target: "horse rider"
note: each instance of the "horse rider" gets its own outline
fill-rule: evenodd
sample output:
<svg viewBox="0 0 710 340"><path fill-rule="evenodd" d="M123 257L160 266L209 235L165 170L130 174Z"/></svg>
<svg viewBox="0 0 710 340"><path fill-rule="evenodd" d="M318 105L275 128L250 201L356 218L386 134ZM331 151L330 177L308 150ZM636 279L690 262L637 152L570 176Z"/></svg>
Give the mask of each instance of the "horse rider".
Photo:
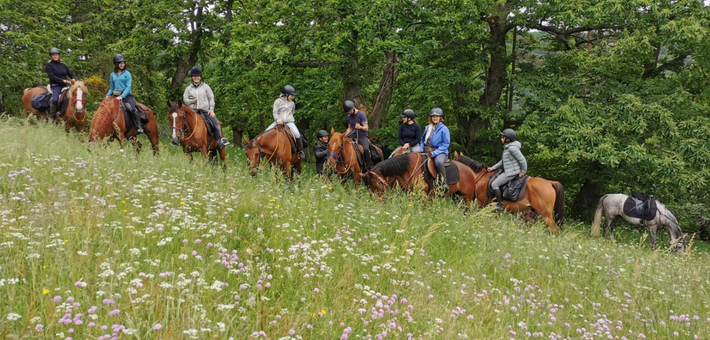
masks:
<svg viewBox="0 0 710 340"><path fill-rule="evenodd" d="M439 176L441 178L443 185L446 185L446 170L444 165L449 153L448 149L450 145L450 131L443 123L444 119L443 116L444 114L442 108L432 108L429 114L428 124L425 128L420 148L430 155L434 160L434 163Z"/></svg>
<svg viewBox="0 0 710 340"><path fill-rule="evenodd" d="M52 121L56 120L58 108L58 101L62 88L75 84L75 75L68 67L68 66L61 62L61 51L55 47L49 49L49 54L51 58L45 65L45 70L50 80L50 85L52 93L52 98L49 110L49 115Z"/></svg>
<svg viewBox="0 0 710 340"><path fill-rule="evenodd" d="M211 87L202 81L202 72L200 68L194 67L190 72L192 83L185 88L183 96L183 102L196 112L201 115L206 122L209 121L208 130L211 126L211 133L217 142L220 149L222 149L230 144L229 140L222 135L222 129L214 111L215 105L214 95Z"/></svg>
<svg viewBox="0 0 710 340"><path fill-rule="evenodd" d="M317 141L314 147L314 152L316 160L317 175L323 175L324 171L323 166L328 156L328 147L329 135L327 131L323 130L319 130L317 133Z"/></svg>
<svg viewBox="0 0 710 340"><path fill-rule="evenodd" d="M282 92L274 102L272 111L274 122L264 131L269 131L278 125L282 126L284 125L288 126L296 139L296 146L298 150L298 154L301 159L305 158L305 153L303 149L303 141L300 132L296 126L294 117L295 111L295 104L293 101L296 95L296 92L294 87L290 85L283 86Z"/></svg>
<svg viewBox="0 0 710 340"><path fill-rule="evenodd" d="M415 119L415 112L411 109L405 109L401 116L403 122L400 126L398 135L398 139L400 146L391 153L390 158L397 153L400 149L404 149L407 152L420 152L421 148L420 147L422 132L421 128Z"/></svg>
<svg viewBox="0 0 710 340"><path fill-rule="evenodd" d="M517 136L514 130L507 128L500 133L500 140L504 147L501 161L486 170L490 171L494 171L503 167L504 173L497 178L491 183L491 187L496 196L497 202L495 212L502 212L504 209L502 193L500 187L509 182L516 177L523 177L527 171L527 163L525 158L520 149L522 144L517 140Z"/></svg>
<svg viewBox="0 0 710 340"><path fill-rule="evenodd" d="M370 143L368 137L368 132L369 128L368 124L367 117L364 113L356 108L354 102L350 100L346 100L343 105L344 112L347 116L348 128L344 134L348 138L352 138L357 140L358 144L362 145L363 149L365 168L361 175L364 176L369 172L371 162Z"/></svg>
<svg viewBox="0 0 710 340"><path fill-rule="evenodd" d="M114 70L110 75L109 83L110 87L106 95L107 98L114 95L119 102L123 103L125 109L130 112L136 126L136 134L143 134L144 132L141 120L132 91L132 75L126 68L126 60L124 56L120 54L113 56Z"/></svg>

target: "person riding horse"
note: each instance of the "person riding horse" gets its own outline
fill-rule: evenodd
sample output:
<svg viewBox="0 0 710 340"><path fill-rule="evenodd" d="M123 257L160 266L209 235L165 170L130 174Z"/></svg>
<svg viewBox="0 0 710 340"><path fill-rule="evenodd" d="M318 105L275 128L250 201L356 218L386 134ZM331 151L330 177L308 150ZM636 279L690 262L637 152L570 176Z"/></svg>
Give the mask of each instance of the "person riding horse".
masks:
<svg viewBox="0 0 710 340"><path fill-rule="evenodd" d="M415 120L416 115L413 109L405 109L401 115L403 122L400 126L398 135L398 139L400 146L392 152L391 157L398 153L400 150L404 149L404 152L420 152L421 148L420 147L422 132L420 125Z"/></svg>
<svg viewBox="0 0 710 340"><path fill-rule="evenodd" d="M504 147L501 161L486 170L490 171L494 171L501 168L505 171L503 174L494 180L491 184L491 188L495 194L497 202L495 212L501 212L504 210L503 195L500 187L509 182L517 176L523 177L527 171L527 162L520 149L522 144L517 140L517 135L514 130L507 128L500 133L500 139Z"/></svg>
<svg viewBox="0 0 710 340"><path fill-rule="evenodd" d="M50 85L52 93L52 98L49 110L49 115L52 121L55 121L57 117L58 105L58 101L62 88L72 85L76 82L74 73L68 68L68 66L61 62L61 52L57 47L53 47L48 51L51 58L45 65L45 70L50 80Z"/></svg>
<svg viewBox="0 0 710 340"><path fill-rule="evenodd" d="M143 134L144 132L139 112L132 91L132 75L126 68L126 60L124 56L120 54L118 54L113 57L113 62L115 66L114 71L110 75L109 83L110 87L106 95L107 98L115 96L117 100L123 103L125 109L132 115L136 128L136 134Z"/></svg>
<svg viewBox="0 0 710 340"><path fill-rule="evenodd" d="M434 160L434 163L438 173L442 180L444 185L446 185L446 170L444 164L449 154L448 149L450 145L450 133L448 128L443 123L443 110L440 108L434 108L430 111L429 124L425 127L423 137L421 141L420 148L430 155Z"/></svg>
<svg viewBox="0 0 710 340"><path fill-rule="evenodd" d="M317 133L317 141L314 147L314 152L316 160L316 167L318 175L324 175L324 163L326 162L328 155L328 147L329 135L327 131L323 130L319 130Z"/></svg>
<svg viewBox="0 0 710 340"><path fill-rule="evenodd" d="M209 121L208 128L210 125L212 129L211 133L221 149L230 144L229 140L223 136L221 126L214 111L215 105L214 95L211 87L202 81L202 70L196 67L189 72L192 79L192 83L186 87L183 96L183 102L196 112L201 115L206 122Z"/></svg>
<svg viewBox="0 0 710 340"><path fill-rule="evenodd" d="M364 166L361 175L364 176L369 172L371 162L370 143L368 137L368 132L369 128L368 124L367 117L363 112L355 108L354 102L350 100L346 100L343 105L344 114L347 114L348 128L344 134L346 138L356 139L358 143L363 146Z"/></svg>
<svg viewBox="0 0 710 340"><path fill-rule="evenodd" d="M282 92L273 104L273 115L274 121L265 131L269 131L278 125L282 126L284 125L288 126L296 139L296 146L298 150L298 154L301 159L305 158L304 145L300 132L296 126L294 117L295 111L295 104L293 101L296 94L295 88L289 84L283 87Z"/></svg>

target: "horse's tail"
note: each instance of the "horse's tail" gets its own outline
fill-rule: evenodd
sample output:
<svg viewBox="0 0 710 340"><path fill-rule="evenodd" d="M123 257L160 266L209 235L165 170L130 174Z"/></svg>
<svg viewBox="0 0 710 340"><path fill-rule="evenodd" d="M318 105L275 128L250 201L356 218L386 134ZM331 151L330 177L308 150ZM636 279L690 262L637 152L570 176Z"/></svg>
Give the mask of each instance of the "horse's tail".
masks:
<svg viewBox="0 0 710 340"><path fill-rule="evenodd" d="M565 199L564 188L560 182L553 182L552 185L555 190L556 194L554 208L554 217L556 224L560 225L564 222L565 214Z"/></svg>
<svg viewBox="0 0 710 340"><path fill-rule="evenodd" d="M591 235L595 237L596 237L600 236L601 220L603 209L603 203L607 196L608 195L605 195L600 198L597 208L595 212L594 220L592 224Z"/></svg>

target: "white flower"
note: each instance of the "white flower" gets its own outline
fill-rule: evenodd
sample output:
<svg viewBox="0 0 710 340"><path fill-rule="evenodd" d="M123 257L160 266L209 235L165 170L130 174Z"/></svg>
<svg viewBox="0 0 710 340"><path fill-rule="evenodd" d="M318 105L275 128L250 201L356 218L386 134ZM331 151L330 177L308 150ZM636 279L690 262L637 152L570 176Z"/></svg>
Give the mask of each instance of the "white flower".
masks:
<svg viewBox="0 0 710 340"><path fill-rule="evenodd" d="M14 321L20 319L21 317L22 316L16 313L9 313L6 318L10 321Z"/></svg>

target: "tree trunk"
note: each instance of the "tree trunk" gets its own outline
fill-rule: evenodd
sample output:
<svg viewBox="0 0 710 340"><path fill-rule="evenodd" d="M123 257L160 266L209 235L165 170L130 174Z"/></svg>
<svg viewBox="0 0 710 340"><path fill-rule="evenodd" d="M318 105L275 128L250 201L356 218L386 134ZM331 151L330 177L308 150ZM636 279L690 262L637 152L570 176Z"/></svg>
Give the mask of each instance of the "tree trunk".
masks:
<svg viewBox="0 0 710 340"><path fill-rule="evenodd" d="M602 183L597 181L593 181L590 179L586 179L573 203L573 215L583 219L592 219L597 206L598 201L601 196L602 187Z"/></svg>
<svg viewBox="0 0 710 340"><path fill-rule="evenodd" d="M497 104L505 87L507 79L507 64L506 37L508 29L505 24L505 20L501 21L499 17L490 17L488 20L490 31L490 65L487 71L485 86L484 91L479 98L479 105L484 108L491 108Z"/></svg>
<svg viewBox="0 0 710 340"><path fill-rule="evenodd" d="M380 84L375 97L372 110L368 119L368 123L370 128L375 130L379 128L382 120L387 112L392 94L392 87L399 74L398 66L399 60L395 51L385 52L387 62L384 68Z"/></svg>
<svg viewBox="0 0 710 340"><path fill-rule="evenodd" d="M203 32L203 23L201 22L203 10L203 6L196 6L196 12L194 21L192 23L192 33L191 46L189 54L181 56L179 58L176 65L176 69L171 83L171 87L176 96L182 94L175 91L183 87L183 84L186 77L191 68L196 64L198 56L201 50L201 43Z"/></svg>
<svg viewBox="0 0 710 340"><path fill-rule="evenodd" d="M352 40L351 45L348 51L348 55L350 60L345 66L345 70L344 71L345 75L344 88L345 100L351 100L355 102L356 107L367 114L369 114L366 108L366 103L358 81L359 53L357 47L357 45L359 34L356 30L351 30L351 38Z"/></svg>

